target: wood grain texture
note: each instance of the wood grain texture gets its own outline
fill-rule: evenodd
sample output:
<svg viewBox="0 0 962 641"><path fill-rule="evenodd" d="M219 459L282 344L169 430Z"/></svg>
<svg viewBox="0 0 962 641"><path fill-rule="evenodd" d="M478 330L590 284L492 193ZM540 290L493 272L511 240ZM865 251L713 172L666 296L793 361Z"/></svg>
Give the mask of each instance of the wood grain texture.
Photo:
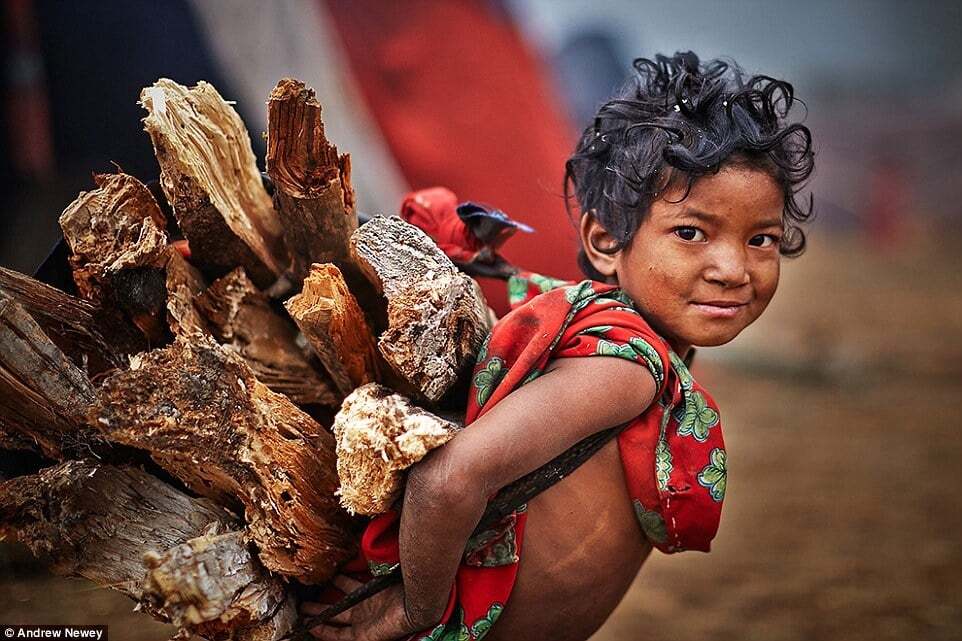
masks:
<svg viewBox="0 0 962 641"><path fill-rule="evenodd" d="M369 384L357 389L345 399L332 427L337 445L337 468L340 481L339 494L342 506L352 513L371 515L383 513L390 508L403 489L403 472L426 455L431 450L449 441L459 429L457 425L414 405L407 399L378 384Z"/></svg>
<svg viewBox="0 0 962 641"><path fill-rule="evenodd" d="M181 229L190 242L192 257L200 267L219 275L241 265L259 287L269 287L284 270L288 260L282 237L282 229L260 177L247 130L236 112L210 84L202 81L190 89L168 79L163 78L141 92L140 102L148 113L143 123L152 141L161 170L161 184Z"/></svg>
<svg viewBox="0 0 962 641"><path fill-rule="evenodd" d="M297 285L307 276L312 263L334 263L343 268L350 257L348 242L351 234L358 226L353 190L350 180L350 156L338 153L337 148L327 140L321 118L321 108L312 89L297 80L285 78L278 82L268 99L268 126L266 168L275 188L274 204L284 229L284 237L291 254L289 273Z"/></svg>
<svg viewBox="0 0 962 641"><path fill-rule="evenodd" d="M385 360L428 400L437 402L470 368L489 329L486 304L472 279L458 271L450 260L422 230L398 218L378 216L362 226L351 237L351 250L357 264L387 298L389 327L379 338L378 347Z"/></svg>
<svg viewBox="0 0 962 641"><path fill-rule="evenodd" d="M33 442L37 450L49 458L58 459L80 452L89 453L92 446L99 445L102 440L94 431L87 428L84 418L85 409L94 399L93 387L87 377L48 337L22 306L4 294L0 293L0 431L11 435L11 440Z"/></svg>
<svg viewBox="0 0 962 641"><path fill-rule="evenodd" d="M276 392L284 394L297 404L319 404L336 408L343 396L334 394L332 381L315 369L297 342L297 328L291 320L276 312L267 297L254 286L242 268L237 268L211 285L197 300L197 306L205 316L218 342L228 346L239 354L253 371L257 379Z"/></svg>
<svg viewBox="0 0 962 641"><path fill-rule="evenodd" d="M104 381L88 419L111 441L146 450L156 462L197 492L224 504L242 504L250 533L259 550L259 559L268 569L310 583L323 582L332 576L340 564L352 556L355 546L347 516L338 505L334 494L337 484L333 437L288 399L261 384L240 356L206 337L179 337L171 347L152 351L134 358L130 371L117 373Z"/></svg>
<svg viewBox="0 0 962 641"><path fill-rule="evenodd" d="M348 287L339 269L334 264L314 264L304 283L301 293L285 302L285 306L291 317L300 329L329 373L343 397L361 385L378 379L378 369L374 339L363 312Z"/></svg>
<svg viewBox="0 0 962 641"><path fill-rule="evenodd" d="M112 308L74 297L28 276L8 269L0 268L0 293L19 304L33 319L47 336L65 353L76 366L92 377L110 369L127 366L129 356L145 349L146 343L142 334L119 312Z"/></svg>

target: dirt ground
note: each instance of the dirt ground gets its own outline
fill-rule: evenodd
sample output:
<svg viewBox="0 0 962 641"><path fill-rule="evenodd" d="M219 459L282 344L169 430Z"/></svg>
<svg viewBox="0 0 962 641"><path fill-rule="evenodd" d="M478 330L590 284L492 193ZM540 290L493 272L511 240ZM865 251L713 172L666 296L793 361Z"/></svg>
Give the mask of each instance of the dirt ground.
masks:
<svg viewBox="0 0 962 641"><path fill-rule="evenodd" d="M782 287L767 315L730 346L701 353L694 372L721 405L729 458L728 493L720 531L711 554L653 555L618 609L591 641L652 640L824 641L943 640L962 639L962 434L962 261L959 238L905 247L897 253L870 252L854 242L815 239L807 256L786 263ZM131 601L80 581L50 578L22 562L5 565L0 583L0 623L107 623L115 641L162 641L174 631L131 611Z"/></svg>

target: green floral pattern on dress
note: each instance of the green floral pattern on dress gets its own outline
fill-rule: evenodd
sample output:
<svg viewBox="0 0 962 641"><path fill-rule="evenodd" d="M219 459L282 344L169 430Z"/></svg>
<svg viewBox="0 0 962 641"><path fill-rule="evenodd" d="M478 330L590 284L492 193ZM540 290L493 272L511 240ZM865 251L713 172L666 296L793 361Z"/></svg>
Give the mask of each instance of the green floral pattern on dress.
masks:
<svg viewBox="0 0 962 641"><path fill-rule="evenodd" d="M561 280L534 273L532 273L529 278L530 282L536 285L542 294L563 286L569 285L570 281Z"/></svg>
<svg viewBox="0 0 962 641"><path fill-rule="evenodd" d="M464 556L466 564L477 567L498 567L519 562L515 533L516 517L513 513L494 526L470 537L466 544Z"/></svg>
<svg viewBox="0 0 962 641"><path fill-rule="evenodd" d="M434 628L428 635L421 637L417 641L471 641L471 636L470 631L464 622L464 610L458 605L447 624L440 624Z"/></svg>
<svg viewBox="0 0 962 641"><path fill-rule="evenodd" d="M500 615L503 609L503 605L499 603L495 602L490 607L486 615L473 623L470 630L474 639L479 641L488 633L493 625Z"/></svg>
<svg viewBox="0 0 962 641"><path fill-rule="evenodd" d="M480 372L476 374L473 379L473 383L477 390L477 403L479 407L483 407L501 380L507 372L505 362L500 357L492 357Z"/></svg>
<svg viewBox="0 0 962 641"><path fill-rule="evenodd" d="M636 516L646 537L654 543L663 543L667 538L667 529L663 518L656 510L647 510L638 499L633 499L633 504Z"/></svg>
<svg viewBox="0 0 962 641"><path fill-rule="evenodd" d="M717 425L719 421L718 412L708 406L704 397L700 392L692 390L686 390L684 394L684 408L683 415L679 419L679 424L677 432L680 436L692 436L701 443L707 441L709 434L709 429Z"/></svg>
<svg viewBox="0 0 962 641"><path fill-rule="evenodd" d="M368 565L370 573L374 576L380 576L390 574L396 570L399 566L399 563L380 563L370 562Z"/></svg>
<svg viewBox="0 0 962 641"><path fill-rule="evenodd" d="M658 487L660 491L667 491L671 472L673 470L672 457L667 441L664 439L659 439L655 452L656 479Z"/></svg>
<svg viewBox="0 0 962 641"><path fill-rule="evenodd" d="M725 450L718 448L714 448L710 455L710 462L702 470L697 477L699 484L707 488L713 500L720 503L724 498L726 490L727 474L727 456Z"/></svg>
<svg viewBox="0 0 962 641"><path fill-rule="evenodd" d="M508 290L508 300L510 305L515 306L525 301L528 291L528 279L515 275L511 275L508 280L507 288Z"/></svg>

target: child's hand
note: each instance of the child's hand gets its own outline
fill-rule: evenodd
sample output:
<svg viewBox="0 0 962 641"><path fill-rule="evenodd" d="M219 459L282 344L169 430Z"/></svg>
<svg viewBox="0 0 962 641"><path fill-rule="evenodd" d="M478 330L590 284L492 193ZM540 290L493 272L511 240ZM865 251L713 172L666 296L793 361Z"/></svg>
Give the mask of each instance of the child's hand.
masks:
<svg viewBox="0 0 962 641"><path fill-rule="evenodd" d="M312 628L310 632L313 636L324 641L394 641L422 629L411 624L405 609L403 585L397 585L389 588L367 599L350 609L331 618L329 622ZM334 585L345 593L351 592L363 584L341 574L333 579ZM319 614L328 606L322 604L304 602L301 607L302 613L311 616Z"/></svg>

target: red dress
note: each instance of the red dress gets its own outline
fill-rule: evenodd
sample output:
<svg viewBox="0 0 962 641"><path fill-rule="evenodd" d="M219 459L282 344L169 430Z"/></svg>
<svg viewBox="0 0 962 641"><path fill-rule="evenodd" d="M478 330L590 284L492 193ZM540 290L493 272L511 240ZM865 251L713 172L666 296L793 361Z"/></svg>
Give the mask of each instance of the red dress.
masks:
<svg viewBox="0 0 962 641"><path fill-rule="evenodd" d="M600 356L624 358L640 363L650 371L658 387L657 400L619 435L618 442L627 485L642 533L659 549L667 553L689 550L707 551L718 526L726 482L726 458L717 408L709 395L693 379L684 363L672 352L666 341L654 332L625 293L616 286L587 280L574 285L525 272L511 279L508 290L514 310L496 324L480 352L474 372L465 428L514 390L539 376L553 358ZM522 509L491 529L469 540L441 624L411 637L436 641L465 641L482 638L498 617L514 586L524 535L526 513ZM398 564L398 513L392 511L374 518L363 535L362 552L375 575Z"/></svg>

